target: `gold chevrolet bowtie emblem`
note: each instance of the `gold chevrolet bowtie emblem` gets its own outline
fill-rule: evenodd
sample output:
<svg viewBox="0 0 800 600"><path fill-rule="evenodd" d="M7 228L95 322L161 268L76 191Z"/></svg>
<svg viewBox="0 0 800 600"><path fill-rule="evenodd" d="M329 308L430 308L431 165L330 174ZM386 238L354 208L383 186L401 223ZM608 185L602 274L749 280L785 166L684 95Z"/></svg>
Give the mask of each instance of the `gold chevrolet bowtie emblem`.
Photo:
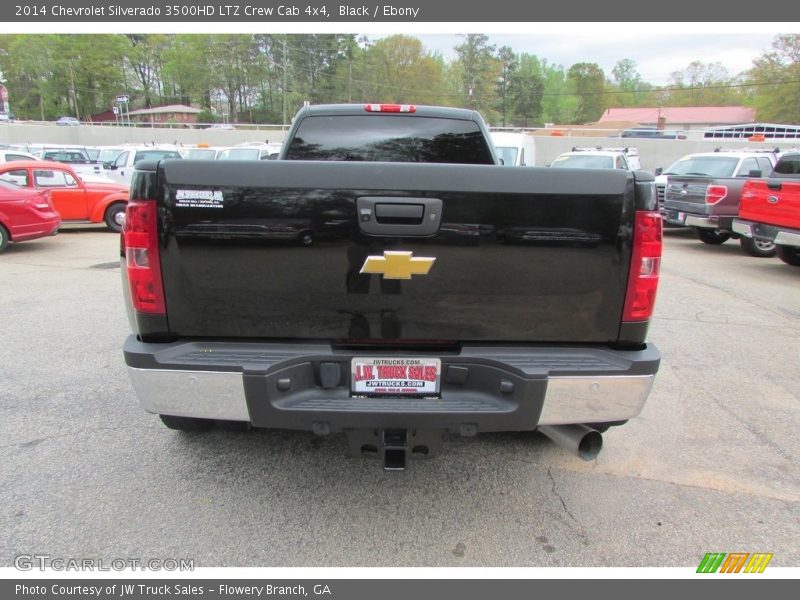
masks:
<svg viewBox="0 0 800 600"><path fill-rule="evenodd" d="M436 259L429 257L413 257L413 252L401 251L384 251L383 256L368 256L360 272L364 274L382 274L384 279L411 279L412 275L427 275Z"/></svg>

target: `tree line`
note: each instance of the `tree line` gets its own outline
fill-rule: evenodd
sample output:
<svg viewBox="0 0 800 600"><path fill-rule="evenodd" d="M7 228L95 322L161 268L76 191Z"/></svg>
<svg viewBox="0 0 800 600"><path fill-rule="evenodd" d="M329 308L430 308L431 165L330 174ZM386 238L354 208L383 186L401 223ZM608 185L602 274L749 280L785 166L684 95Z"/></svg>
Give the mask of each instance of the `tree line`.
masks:
<svg viewBox="0 0 800 600"><path fill-rule="evenodd" d="M696 61L671 75L667 85L657 87L643 80L633 59L623 57L608 74L595 63L582 61L567 68L535 55L491 45L487 36L478 34L460 36L452 61L430 52L414 36L396 35L371 40L367 36L323 34L286 35L270 34L108 34L23 34L0 36L0 81L8 88L13 112L19 119L50 120L69 114L83 120L110 109L116 95L129 95L131 109L183 103L201 108L200 122L281 123L289 119L303 102L322 103L367 102L429 104L475 108L493 125L533 127L547 123L572 124L596 121L608 107L745 105L757 107L761 122L800 123L800 34L775 36L772 49L761 54L746 73L732 77L721 64Z"/></svg>

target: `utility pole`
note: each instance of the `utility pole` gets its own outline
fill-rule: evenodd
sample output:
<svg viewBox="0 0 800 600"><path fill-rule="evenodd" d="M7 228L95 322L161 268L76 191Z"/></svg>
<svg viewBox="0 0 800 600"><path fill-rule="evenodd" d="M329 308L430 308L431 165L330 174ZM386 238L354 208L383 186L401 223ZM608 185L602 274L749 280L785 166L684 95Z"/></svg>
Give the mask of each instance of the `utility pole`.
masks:
<svg viewBox="0 0 800 600"><path fill-rule="evenodd" d="M71 80L72 92L73 103L75 114L77 119L80 120L80 114L77 99L77 93L76 89L75 80L74 68L71 61L69 64L69 71Z"/></svg>
<svg viewBox="0 0 800 600"><path fill-rule="evenodd" d="M502 87L502 126L505 127L506 125L506 91L507 89L508 65L504 63L502 73L502 77L500 77L498 81Z"/></svg>
<svg viewBox="0 0 800 600"><path fill-rule="evenodd" d="M287 87L287 64L286 45L286 41L285 36L282 42L283 58L283 108L282 129L285 130L287 117L286 115L287 105L286 101Z"/></svg>

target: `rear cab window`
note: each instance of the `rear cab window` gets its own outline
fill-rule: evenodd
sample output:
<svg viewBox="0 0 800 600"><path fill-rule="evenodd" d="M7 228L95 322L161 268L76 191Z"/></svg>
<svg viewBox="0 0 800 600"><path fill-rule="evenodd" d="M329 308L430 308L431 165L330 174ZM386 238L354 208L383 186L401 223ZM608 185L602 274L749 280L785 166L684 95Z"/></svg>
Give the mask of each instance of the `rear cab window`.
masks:
<svg viewBox="0 0 800 600"><path fill-rule="evenodd" d="M307 116L299 125L286 152L286 160L412 162L474 164L494 164L492 153L489 149L483 132L477 123L469 120L451 119L437 117L377 115L367 115Z"/></svg>
<svg viewBox="0 0 800 600"><path fill-rule="evenodd" d="M728 177L732 177L739 162L739 158L727 156L698 156L696 157L690 157L679 161L670 167L669 171L664 174L671 175L678 175L716 177L723 178Z"/></svg>
<svg viewBox="0 0 800 600"><path fill-rule="evenodd" d="M43 154L43 158L47 160L53 160L58 162L75 163L79 163L86 162L86 158L82 155L78 153L68 152L47 152Z"/></svg>
<svg viewBox="0 0 800 600"><path fill-rule="evenodd" d="M774 174L783 175L796 175L800 174L800 154L796 155L784 156L780 159L774 168Z"/></svg>

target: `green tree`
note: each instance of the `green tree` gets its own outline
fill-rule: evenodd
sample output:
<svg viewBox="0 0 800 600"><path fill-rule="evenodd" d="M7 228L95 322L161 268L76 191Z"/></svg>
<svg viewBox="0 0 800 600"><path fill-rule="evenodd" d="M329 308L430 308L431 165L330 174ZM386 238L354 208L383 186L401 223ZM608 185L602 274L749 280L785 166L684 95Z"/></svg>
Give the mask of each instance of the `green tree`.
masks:
<svg viewBox="0 0 800 600"><path fill-rule="evenodd" d="M511 96L516 115L521 119L522 127L528 127L535 121L540 121L545 84L541 71L541 64L534 55L522 54L519 60L519 65L514 74L511 81Z"/></svg>
<svg viewBox="0 0 800 600"><path fill-rule="evenodd" d="M494 47L487 44L488 36L480 34L469 34L464 36L464 42L455 47L457 55L456 66L458 70L464 107L473 108L485 113L489 112L492 106L495 94L495 80L496 65L493 54Z"/></svg>
<svg viewBox="0 0 800 600"><path fill-rule="evenodd" d="M129 44L126 53L128 67L133 74L137 83L141 86L142 103L145 108L152 108L154 96L160 102L161 90L161 74L162 62L161 58L170 41L169 36L158 34L126 34Z"/></svg>
<svg viewBox="0 0 800 600"><path fill-rule="evenodd" d="M626 107L642 106L647 103L652 85L642 80L641 76L636 67L636 62L631 59L626 58L618 61L612 70L614 93L607 101L607 106Z"/></svg>
<svg viewBox="0 0 800 600"><path fill-rule="evenodd" d="M559 65L550 65L546 59L539 60L534 55L532 58L539 66L542 76L544 87L542 98L542 108L541 119L543 123L565 124L573 121L577 108L577 98L569 94L567 76L563 66Z"/></svg>
<svg viewBox="0 0 800 600"><path fill-rule="evenodd" d="M507 121L511 121L513 111L510 110L511 90L512 83L517 75L519 66L516 55L511 47L507 46L503 46L498 50L497 59L500 65L500 75L498 78L497 88L498 104L497 108L502 116L502 126L506 127Z"/></svg>
<svg viewBox="0 0 800 600"><path fill-rule="evenodd" d="M577 123L585 123L598 120L605 109L605 75L601 68L595 63L576 63L570 69L566 75L577 101L577 109L573 120Z"/></svg>
<svg viewBox="0 0 800 600"><path fill-rule="evenodd" d="M0 36L0 40L3 44L0 53L0 68L5 78L5 83L9 90L11 108L19 118L49 120L55 116L62 99L54 82L53 63L53 47L56 36L44 35L14 35L12 36Z"/></svg>
<svg viewBox="0 0 800 600"><path fill-rule="evenodd" d="M772 49L753 61L753 66L746 75L747 83L754 84L751 103L756 107L759 121L782 123L800 123L800 34L777 35L772 44Z"/></svg>
<svg viewBox="0 0 800 600"><path fill-rule="evenodd" d="M339 36L331 34L288 35L288 58L295 100L297 104L307 100L313 103L327 102L336 94L337 84L336 74L339 63L347 61L347 56L353 36Z"/></svg>
<svg viewBox="0 0 800 600"><path fill-rule="evenodd" d="M420 40L406 35L394 35L377 41L370 50L373 55L372 63L376 79L378 83L376 101L383 102L433 104L437 102L440 96L442 87L442 72L441 63L426 54Z"/></svg>
<svg viewBox="0 0 800 600"><path fill-rule="evenodd" d="M670 77L668 95L665 102L673 106L714 106L735 104L735 100L732 99L731 88L726 88L730 83L729 73L721 63L704 63L700 61L693 61L686 69L672 73Z"/></svg>
<svg viewBox="0 0 800 600"><path fill-rule="evenodd" d="M164 50L162 56L162 76L170 88L169 101L189 105L196 102L205 108L211 108L211 91L214 86L214 74L212 70L213 35L186 35L182 34L172 37L168 46Z"/></svg>

